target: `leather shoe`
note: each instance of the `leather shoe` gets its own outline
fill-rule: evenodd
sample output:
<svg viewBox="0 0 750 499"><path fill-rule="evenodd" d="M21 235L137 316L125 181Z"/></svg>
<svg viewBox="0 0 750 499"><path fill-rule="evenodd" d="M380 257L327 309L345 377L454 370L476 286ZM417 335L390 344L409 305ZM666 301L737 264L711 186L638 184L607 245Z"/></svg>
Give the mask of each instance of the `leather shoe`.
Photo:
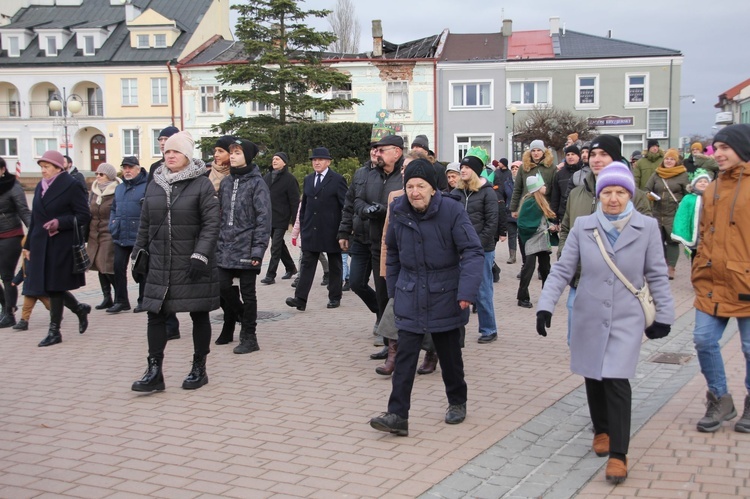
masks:
<svg viewBox="0 0 750 499"><path fill-rule="evenodd" d="M605 433L596 434L593 440L592 448L596 455L600 457L604 457L609 455L610 443L609 435Z"/></svg>
<svg viewBox="0 0 750 499"><path fill-rule="evenodd" d="M260 283L268 285L275 284L275 278L273 277L267 276L260 281Z"/></svg>
<svg viewBox="0 0 750 499"><path fill-rule="evenodd" d="M338 308L340 305L340 300L329 300L329 301L326 307L329 309Z"/></svg>
<svg viewBox="0 0 750 499"><path fill-rule="evenodd" d="M167 340L170 341L168 340L180 339L181 337L179 330L177 331L168 331L167 334Z"/></svg>
<svg viewBox="0 0 750 499"><path fill-rule="evenodd" d="M466 403L456 405L449 405L449 406L446 412L445 421L448 424L458 424L464 421L466 416Z"/></svg>
<svg viewBox="0 0 750 499"><path fill-rule="evenodd" d="M518 303L517 303L519 307L528 308L533 308L533 304L528 300L518 300Z"/></svg>
<svg viewBox="0 0 750 499"><path fill-rule="evenodd" d="M306 303L301 300L296 298L297 297L288 297L285 302L287 306L294 308L295 308L300 311L304 311L306 308Z"/></svg>
<svg viewBox="0 0 750 499"><path fill-rule="evenodd" d="M88 321L88 315L91 311L91 306L87 304L83 303L79 303L76 309L75 313L78 317L79 321L79 333L82 334L87 330L89 322Z"/></svg>
<svg viewBox="0 0 750 499"><path fill-rule="evenodd" d="M616 485L624 482L627 477L627 459L624 463L622 460L616 458L610 457L606 467L605 475L607 482Z"/></svg>
<svg viewBox="0 0 750 499"><path fill-rule="evenodd" d="M106 310L107 313L114 314L124 311L130 310L131 308L129 304L121 303L115 303L113 306L107 309Z"/></svg>
<svg viewBox="0 0 750 499"><path fill-rule="evenodd" d="M370 421L370 426L376 430L394 434L398 436L408 436L408 419L405 419L393 413L382 413L380 416L372 418Z"/></svg>
<svg viewBox="0 0 750 499"><path fill-rule="evenodd" d="M283 275L281 279L283 280L287 280L292 278L297 272L295 268L295 271L291 271L287 272Z"/></svg>
<svg viewBox="0 0 750 499"><path fill-rule="evenodd" d="M20 330L24 331L28 330L28 321L24 320L25 319L20 319L13 327L12 325L12 329L16 330Z"/></svg>
<svg viewBox="0 0 750 499"><path fill-rule="evenodd" d="M141 313L147 311L141 306L143 305L139 304L133 309L133 313Z"/></svg>
<svg viewBox="0 0 750 499"><path fill-rule="evenodd" d="M369 358L372 360L384 360L387 358L388 352L388 347L384 345L383 349L376 353L370 354Z"/></svg>
<svg viewBox="0 0 750 499"><path fill-rule="evenodd" d="M497 337L497 333L491 333L493 334L485 335L481 335L478 340L478 343L483 344L490 343L496 341Z"/></svg>

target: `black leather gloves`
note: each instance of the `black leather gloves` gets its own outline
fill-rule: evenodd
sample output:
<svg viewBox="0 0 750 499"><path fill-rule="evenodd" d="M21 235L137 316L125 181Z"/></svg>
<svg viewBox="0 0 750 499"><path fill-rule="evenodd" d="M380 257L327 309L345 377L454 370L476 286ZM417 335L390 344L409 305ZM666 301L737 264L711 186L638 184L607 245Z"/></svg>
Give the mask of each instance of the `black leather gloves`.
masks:
<svg viewBox="0 0 750 499"><path fill-rule="evenodd" d="M671 329L671 325L660 323L655 321L653 324L645 329L645 333L648 339L658 339L666 337L670 333Z"/></svg>
<svg viewBox="0 0 750 499"><path fill-rule="evenodd" d="M386 211L386 207L379 203L373 203L363 210L363 214L368 218L377 218L385 216Z"/></svg>
<svg viewBox="0 0 750 499"><path fill-rule="evenodd" d="M539 335L546 337L547 335L546 327L551 327L551 322L552 314L547 311L541 311L541 310L537 312L537 322L536 329Z"/></svg>
<svg viewBox="0 0 750 499"><path fill-rule="evenodd" d="M195 281L201 278L209 275L210 270L208 266L205 262L198 258L191 257L190 261L190 265L188 271L188 277L191 281Z"/></svg>

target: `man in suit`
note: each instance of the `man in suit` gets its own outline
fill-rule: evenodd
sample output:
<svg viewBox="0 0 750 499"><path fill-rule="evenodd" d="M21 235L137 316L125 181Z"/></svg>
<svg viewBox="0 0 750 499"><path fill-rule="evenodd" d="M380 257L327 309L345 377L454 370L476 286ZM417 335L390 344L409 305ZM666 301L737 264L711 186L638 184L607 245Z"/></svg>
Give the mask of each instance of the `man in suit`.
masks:
<svg viewBox="0 0 750 499"><path fill-rule="evenodd" d="M303 184L303 194L300 210L301 231L300 235L302 254L299 283L295 289L295 296L286 299L286 304L301 311L305 310L308 296L314 277L320 253L326 252L329 262L330 279L328 286L329 301L326 308L336 308L341 305L343 272L341 250L338 240L338 228L340 223L348 185L343 177L329 168L332 158L327 148L319 147L314 149L311 158L314 172L305 177Z"/></svg>

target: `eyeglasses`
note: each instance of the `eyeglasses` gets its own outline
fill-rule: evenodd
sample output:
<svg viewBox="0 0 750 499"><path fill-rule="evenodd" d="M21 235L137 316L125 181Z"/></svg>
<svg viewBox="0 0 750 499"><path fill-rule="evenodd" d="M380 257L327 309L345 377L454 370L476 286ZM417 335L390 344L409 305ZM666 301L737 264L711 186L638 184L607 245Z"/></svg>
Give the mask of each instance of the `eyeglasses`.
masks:
<svg viewBox="0 0 750 499"><path fill-rule="evenodd" d="M386 147L380 147L376 148L376 152L380 154L384 153L386 151L397 148L394 146L388 146Z"/></svg>

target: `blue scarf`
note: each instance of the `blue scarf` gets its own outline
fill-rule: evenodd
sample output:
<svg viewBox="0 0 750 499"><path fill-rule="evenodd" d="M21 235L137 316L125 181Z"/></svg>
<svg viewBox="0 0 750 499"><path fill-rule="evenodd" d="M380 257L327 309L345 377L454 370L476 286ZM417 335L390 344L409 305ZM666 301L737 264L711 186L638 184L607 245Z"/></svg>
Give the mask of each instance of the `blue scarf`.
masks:
<svg viewBox="0 0 750 499"><path fill-rule="evenodd" d="M622 213L615 215L605 214L602 209L601 202L597 203L596 217L604 230L607 237L610 243L613 248L622 230L629 220L634 208L632 201L628 201L625 209Z"/></svg>

